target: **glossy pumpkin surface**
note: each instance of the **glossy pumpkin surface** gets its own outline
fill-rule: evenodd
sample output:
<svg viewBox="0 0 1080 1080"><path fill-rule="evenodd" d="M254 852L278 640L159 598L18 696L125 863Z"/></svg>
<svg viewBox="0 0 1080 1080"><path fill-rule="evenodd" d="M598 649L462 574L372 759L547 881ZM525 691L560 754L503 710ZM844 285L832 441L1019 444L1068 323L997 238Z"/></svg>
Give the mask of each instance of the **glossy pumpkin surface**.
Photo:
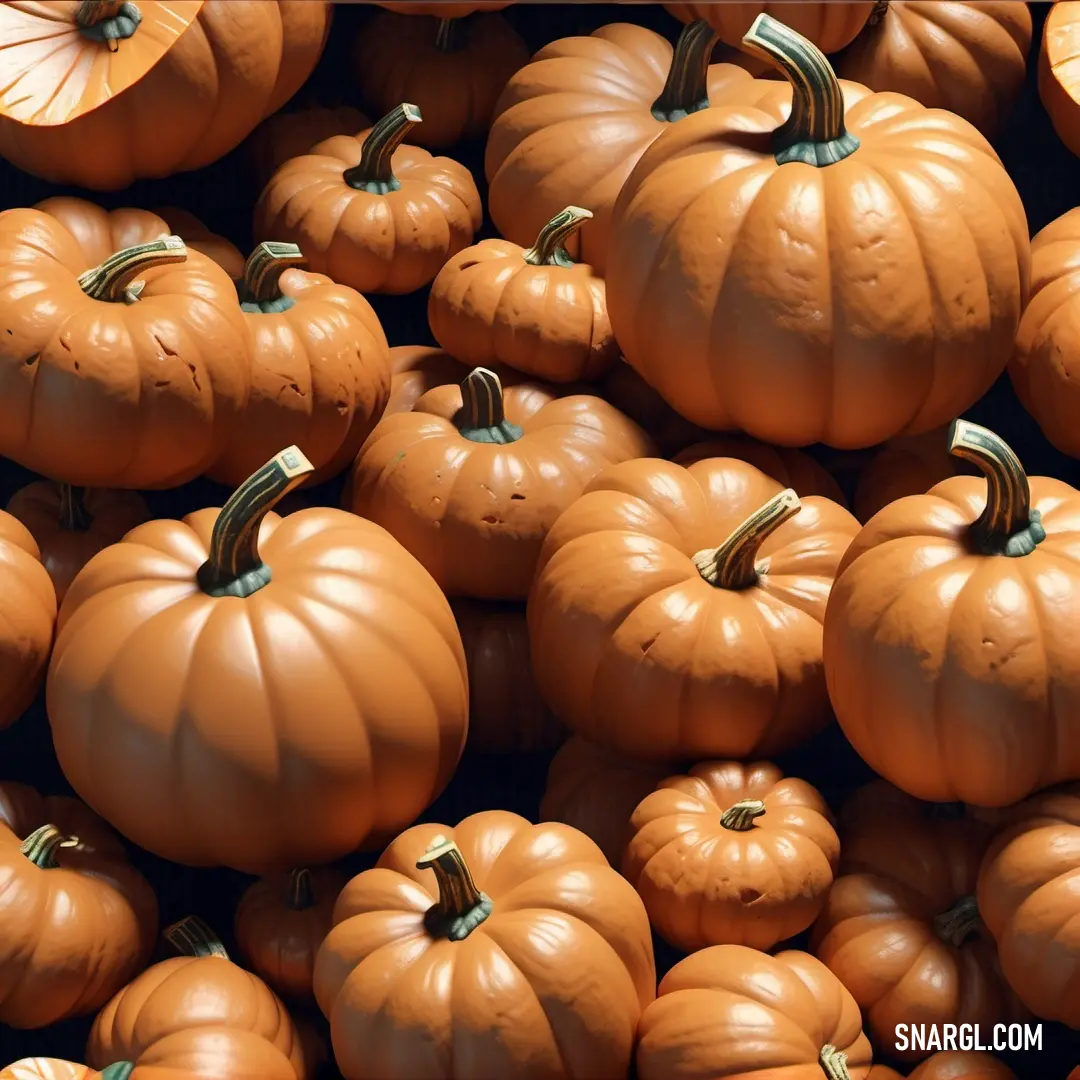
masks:
<svg viewBox="0 0 1080 1080"><path fill-rule="evenodd" d="M1080 3L1075 0L1060 0L1049 8L1043 27L1043 33L1038 56L1038 86L1040 98L1060 139L1073 154L1080 154Z"/></svg>
<svg viewBox="0 0 1080 1080"><path fill-rule="evenodd" d="M825 53L835 52L847 46L864 27L875 6L873 2L857 0L840 4L799 0L799 2L759 3L670 3L663 6L684 23L694 19L706 19L717 30L720 40L731 46L739 46L754 20L760 13L768 13L810 40Z"/></svg>

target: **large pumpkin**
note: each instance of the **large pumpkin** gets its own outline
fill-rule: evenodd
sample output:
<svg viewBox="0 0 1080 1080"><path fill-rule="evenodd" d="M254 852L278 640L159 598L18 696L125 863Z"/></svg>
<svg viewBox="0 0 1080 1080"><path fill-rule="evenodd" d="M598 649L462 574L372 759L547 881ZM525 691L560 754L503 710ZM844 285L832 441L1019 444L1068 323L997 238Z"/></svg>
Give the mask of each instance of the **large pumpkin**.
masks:
<svg viewBox="0 0 1080 1080"><path fill-rule="evenodd" d="M373 869L357 875L343 890L334 913L335 924L320 950L315 971L315 995L330 1024L335 1058L344 1080L471 1080L534 1076L552 1080L624 1080L630 1065L638 1019L655 995L655 966L647 916L633 888L609 866L593 841L570 827L552 823L534 825L517 815L498 810L474 814L452 828L436 824L415 825L392 842Z"/></svg>
<svg viewBox="0 0 1080 1080"><path fill-rule="evenodd" d="M281 518L270 512L276 501L312 471L295 446L277 455L235 492L222 510L203 509L179 521L150 521L94 557L74 581L64 603L47 683L47 704L57 757L71 785L91 806L136 844L175 862L199 866L227 865L254 874L326 863L415 819L449 780L466 739L468 701L464 654L449 605L429 576L383 529L339 510L315 507Z"/></svg>
<svg viewBox="0 0 1080 1080"><path fill-rule="evenodd" d="M949 451L976 464L986 480L964 476L947 479L923 495L902 499L881 510L861 531L844 557L825 618L824 659L830 700L843 732L870 767L911 795L938 802L958 800L984 807L1006 806L1045 786L1080 775L1080 671L1074 661L1075 594L1080 595L1080 493L1057 479L1026 476L1014 452L990 430L957 420L950 432Z"/></svg>
<svg viewBox="0 0 1080 1080"><path fill-rule="evenodd" d="M324 0L257 0L241 4L228 0L138 0L138 4L109 0L14 0L0 8L1 56L7 73L0 99L0 154L16 166L51 181L100 190L120 190L139 178L160 177L209 165L240 143L263 117L277 110L299 89L318 62L330 25L332 5Z"/></svg>
<svg viewBox="0 0 1080 1080"><path fill-rule="evenodd" d="M986 1052L953 1050L937 1052L923 1061L908 1075L908 1080L1017 1080L1015 1074L999 1059ZM870 1071L867 1080L902 1080L901 1075L886 1066L874 1065Z"/></svg>
<svg viewBox="0 0 1080 1080"><path fill-rule="evenodd" d="M535 674L540 690L561 721L586 738L632 756L665 760L762 756L795 746L825 725L830 716L821 662L821 624L835 571L859 525L843 508L817 496L802 500L750 464L718 457L683 467L654 458L626 463L603 471L551 529L540 558L527 610Z"/></svg>
<svg viewBox="0 0 1080 1080"><path fill-rule="evenodd" d="M1038 57L1038 88L1040 98L1060 139L1073 154L1080 155L1080 81L1077 76L1076 60L1079 54L1076 47L1077 27L1080 22L1080 3L1075 0L1060 0L1049 7L1044 24Z"/></svg>
<svg viewBox="0 0 1080 1080"><path fill-rule="evenodd" d="M282 165L291 158L303 155L313 146L334 136L351 134L371 127L370 120L358 110L350 106L326 107L311 106L291 111L275 113L260 123L244 145L252 174L261 188Z"/></svg>
<svg viewBox="0 0 1080 1080"><path fill-rule="evenodd" d="M876 5L872 0L851 0L842 3L781 0L770 3L725 2L689 3L668 3L663 6L683 22L699 19L707 20L716 30L721 41L730 46L739 46L757 16L764 11L780 19L798 33L807 38L825 53L836 52L848 45L865 26Z"/></svg>
<svg viewBox="0 0 1080 1080"><path fill-rule="evenodd" d="M859 448L949 422L987 391L1006 366L1028 287L1030 253L1026 218L1018 193L991 146L968 122L895 94L875 94L857 84L840 84L819 49L764 14L745 38L746 47L770 57L796 88L758 81L756 100L696 114L669 128L645 153L624 186L612 218L612 242L607 274L609 314L625 358L686 418L709 429L737 429L776 445L801 446L820 441L840 449Z"/></svg>

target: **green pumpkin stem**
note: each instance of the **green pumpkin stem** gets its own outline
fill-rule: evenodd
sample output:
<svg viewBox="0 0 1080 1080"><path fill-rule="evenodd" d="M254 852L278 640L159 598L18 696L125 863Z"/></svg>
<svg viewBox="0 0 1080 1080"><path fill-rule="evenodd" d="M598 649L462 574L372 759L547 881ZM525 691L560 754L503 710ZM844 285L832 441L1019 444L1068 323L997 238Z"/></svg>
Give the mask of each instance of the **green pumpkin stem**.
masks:
<svg viewBox="0 0 1080 1080"><path fill-rule="evenodd" d="M663 90L652 106L651 111L654 118L662 122L675 122L691 114L709 108L708 72L713 52L718 40L718 34L707 21L698 19L684 26L674 47L671 65Z"/></svg>
<svg viewBox="0 0 1080 1080"><path fill-rule="evenodd" d="M487 919L492 911L492 902L477 887L460 851L454 842L439 838L428 849L424 856L416 864L417 869L431 869L435 873L439 892L439 900L426 912L425 919L430 934L453 941L461 941Z"/></svg>
<svg viewBox="0 0 1080 1080"><path fill-rule="evenodd" d="M287 269L305 267L306 261L298 245L291 243L267 241L259 244L246 261L243 278L237 285L243 311L254 314L278 313L289 310L295 303L294 298L283 296L280 291L280 278Z"/></svg>
<svg viewBox="0 0 1080 1080"><path fill-rule="evenodd" d="M100 1071L99 1080L128 1080L134 1070L134 1064L129 1062L117 1062Z"/></svg>
<svg viewBox="0 0 1080 1080"><path fill-rule="evenodd" d="M819 1063L827 1080L850 1080L850 1075L847 1065L847 1055L831 1044L827 1044L819 1051Z"/></svg>
<svg viewBox="0 0 1080 1080"><path fill-rule="evenodd" d="M455 419L460 434L471 442L501 444L513 443L523 436L522 428L508 420L505 415L503 389L499 376L489 369L479 367L472 370L460 384L463 404Z"/></svg>
<svg viewBox="0 0 1080 1080"><path fill-rule="evenodd" d="M843 160L859 148L859 139L846 131L842 88L825 55L812 42L764 12L756 18L741 42L745 50L767 61L788 79L792 87L792 104L789 118L774 133L774 153L778 165L798 161L818 167L824 167Z"/></svg>
<svg viewBox="0 0 1080 1080"><path fill-rule="evenodd" d="M220 511L214 525L209 548L209 559L198 569L197 580L204 592L215 597L232 596L244 598L264 587L271 581L271 569L260 557L258 545L260 526L266 514L290 491L299 485L315 469L297 446L291 446L274 457L239 486Z"/></svg>
<svg viewBox="0 0 1080 1080"><path fill-rule="evenodd" d="M766 810L764 802L760 800L747 799L738 801L723 812L720 821L721 826L727 829L735 831L749 831L753 826L755 819L765 814Z"/></svg>
<svg viewBox="0 0 1080 1080"><path fill-rule="evenodd" d="M967 895L961 898L946 911L934 917L933 928L938 937L947 944L959 948L969 936L977 930L981 921L976 899L973 895Z"/></svg>
<svg viewBox="0 0 1080 1080"><path fill-rule="evenodd" d="M295 868L290 872L286 902L290 910L297 911L307 910L315 906L316 900L312 878L310 870L306 868Z"/></svg>
<svg viewBox="0 0 1080 1080"><path fill-rule="evenodd" d="M192 915L184 918L165 928L162 933L163 938L182 956L197 958L216 957L228 960L229 956L218 936L207 923L197 916Z"/></svg>
<svg viewBox="0 0 1080 1080"><path fill-rule="evenodd" d="M132 246L115 253L98 266L84 272L78 279L79 288L89 297L100 301L133 303L139 298L145 283L131 280L152 267L181 263L187 259L187 250L182 238L174 235L160 238L145 244Z"/></svg>
<svg viewBox="0 0 1080 1080"><path fill-rule="evenodd" d="M793 489L786 489L776 495L746 519L718 547L701 551L693 555L693 561L700 574L712 586L732 590L751 588L758 581L758 575L764 571L755 564L762 544L777 528L799 512L802 505Z"/></svg>
<svg viewBox="0 0 1080 1080"><path fill-rule="evenodd" d="M81 0L75 15L75 22L83 36L89 39L105 43L110 52L117 52L120 41L132 37L142 20L141 12L135 3L118 0Z"/></svg>
<svg viewBox="0 0 1080 1080"><path fill-rule="evenodd" d="M438 18L435 36L435 47L440 53L448 54L458 51L462 44L458 29L461 19L455 18Z"/></svg>
<svg viewBox="0 0 1080 1080"><path fill-rule="evenodd" d="M565 249L565 241L578 230L582 224L594 217L591 211L577 206L568 206L543 226L533 246L525 251L523 258L527 264L539 266L558 266L566 268L573 267L575 262Z"/></svg>
<svg viewBox="0 0 1080 1080"><path fill-rule="evenodd" d="M87 532L92 524L92 518L85 506L83 499L84 488L75 487L62 482L59 486L59 525L64 531L75 532Z"/></svg>
<svg viewBox="0 0 1080 1080"><path fill-rule="evenodd" d="M384 195L400 189L401 185L392 170L392 157L410 130L423 120L418 106L406 103L400 105L379 120L369 132L361 148L361 159L357 166L346 169L343 174L344 182L354 189L366 191L372 194Z"/></svg>
<svg viewBox="0 0 1080 1080"><path fill-rule="evenodd" d="M987 483L986 503L982 512L969 528L969 540L978 552L985 555L1024 556L1030 554L1046 535L1039 510L1032 509L1029 482L1017 455L1000 437L990 430L963 420L957 420L951 425L948 436L948 450L950 454L975 465L985 476Z"/></svg>
<svg viewBox="0 0 1080 1080"><path fill-rule="evenodd" d="M39 868L45 870L59 868L58 853L61 849L73 849L80 845L79 837L66 835L53 825L47 824L36 829L21 843L20 850L22 854Z"/></svg>

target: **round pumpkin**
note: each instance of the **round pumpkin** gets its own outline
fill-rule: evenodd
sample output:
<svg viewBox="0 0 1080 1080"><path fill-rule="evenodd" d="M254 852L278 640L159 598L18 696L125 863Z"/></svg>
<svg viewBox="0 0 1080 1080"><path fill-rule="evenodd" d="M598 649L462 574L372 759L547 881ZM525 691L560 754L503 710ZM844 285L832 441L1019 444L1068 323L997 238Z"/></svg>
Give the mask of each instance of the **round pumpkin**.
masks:
<svg viewBox="0 0 1080 1080"><path fill-rule="evenodd" d="M260 878L245 891L237 907L234 925L237 947L253 971L274 990L286 997L299 998L311 996L316 953L332 924L333 908L346 879L333 868L297 868L288 873Z"/></svg>
<svg viewBox="0 0 1080 1080"><path fill-rule="evenodd" d="M990 388L1007 364L1028 287L1030 248L1024 210L1014 185L988 142L965 121L895 94L875 94L857 84L839 83L820 50L767 15L758 17L744 47L770 57L796 88L758 80L757 100L704 111L672 126L646 151L624 186L614 211L608 275L608 313L625 358L674 408L692 422L713 430L736 429L775 445L800 446L822 441L838 449L864 448L900 434L915 434L951 421Z"/></svg>
<svg viewBox="0 0 1080 1080"><path fill-rule="evenodd" d="M0 95L0 155L19 168L50 181L98 190L118 191L140 178L162 177L207 166L238 145L263 117L277 110L301 87L319 60L329 29L333 5L322 0L264 0L239 5L229 0L84 0L80 2L15 0L0 9L4 69L11 73Z"/></svg>
<svg viewBox="0 0 1080 1080"><path fill-rule="evenodd" d="M764 12L781 20L793 30L811 41L825 53L837 52L852 42L863 29L876 6L873 0L851 0L842 3L781 0L771 3L722 2L692 3L668 3L663 6L683 22L699 19L707 20L716 30L721 41L730 46L739 46L757 16Z"/></svg>
<svg viewBox="0 0 1080 1080"><path fill-rule="evenodd" d="M1005 807L1048 785L1080 775L1080 675L1073 660L1074 592L1080 595L1080 494L1059 479L1026 476L1014 452L992 431L958 420L949 435L949 452L974 464L986 478L959 476L941 482L924 495L901 499L882 510L863 528L846 553L829 602L824 631L824 663L830 700L844 734L874 771L908 793L935 802L961 801L981 807Z"/></svg>
<svg viewBox="0 0 1080 1080"><path fill-rule="evenodd" d="M414 132L415 142L430 149L447 149L462 141L486 136L497 100L512 75L529 60L530 49L506 19L497 13L478 14L467 18L414 16L385 10L361 28L353 48L353 67L363 100L377 116L387 112L403 100L415 103L425 120Z"/></svg>
<svg viewBox="0 0 1080 1080"><path fill-rule="evenodd" d="M635 757L668 760L764 756L795 746L824 726L830 716L821 663L821 624L835 571L859 525L843 508L817 496L803 500L751 465L731 458L700 460L687 468L654 458L605 469L552 527L540 557L527 609L534 673L544 699L567 726L590 740Z"/></svg>
<svg viewBox="0 0 1080 1080"><path fill-rule="evenodd" d="M402 143L409 131L423 120L416 106L403 103L371 128L354 136L338 135L312 146L306 154L286 161L274 174L260 196L254 212L255 240L296 243L305 254L310 270L360 292L409 293L431 282L448 258L470 245L483 220L480 196L469 170L448 158L433 157L428 151Z"/></svg>
<svg viewBox="0 0 1080 1080"><path fill-rule="evenodd" d="M1077 75L1077 26L1080 22L1080 2L1076 0L1059 0L1048 7L1037 62L1039 96L1059 138L1074 155L1080 155L1080 80Z"/></svg>
<svg viewBox="0 0 1080 1080"><path fill-rule="evenodd" d="M315 507L281 518L270 511L276 501L311 472L311 465L294 446L278 454L234 493L223 508L197 511L180 521L150 521L93 558L74 581L66 597L48 677L46 701L58 760L74 790L131 841L165 858L191 866L229 866L253 875L327 863L412 821L437 796L452 774L466 737L468 702L464 653L449 605L427 574L383 529L339 510Z"/></svg>
<svg viewBox="0 0 1080 1080"><path fill-rule="evenodd" d="M315 995L330 1023L334 1055L344 1080L471 1080L475 1077L623 1078L631 1064L637 1020L655 995L656 977L649 923L639 898L586 836L560 823L533 824L514 814L495 810L471 815L454 828L428 823L406 830L389 845L375 866L346 884L334 911L334 925L317 956Z"/></svg>
<svg viewBox="0 0 1080 1080"><path fill-rule="evenodd" d="M909 1075L908 1080L1017 1080L1014 1072L999 1059L986 1052L976 1051L939 1051L921 1063ZM872 1070L870 1080L878 1080Z"/></svg>
<svg viewBox="0 0 1080 1080"><path fill-rule="evenodd" d="M224 269L234 281L244 276L245 258L232 242L221 236L210 231L196 216L185 210L173 207L162 207L154 210L154 214L162 219L166 225L165 234L179 234L187 246L206 255ZM47 204L38 204L39 209Z"/></svg>
<svg viewBox="0 0 1080 1080"><path fill-rule="evenodd" d="M445 350L467 364L480 365L502 362L526 374L558 383L600 378L616 361L620 354L607 316L605 283L588 265L575 263L565 248L569 237L594 215L581 207L568 206L544 226L534 244L526 249L502 239L486 239L451 258L434 279L428 302L428 319L432 333Z"/></svg>
<svg viewBox="0 0 1080 1080"><path fill-rule="evenodd" d="M158 905L148 882L129 864L122 845L101 820L76 799L42 796L24 784L0 782L0 875L4 883L4 902L0 910L0 1024L22 1029L35 1029L96 1011L148 962L157 934Z"/></svg>
<svg viewBox="0 0 1080 1080"><path fill-rule="evenodd" d="M263 121L247 140L245 148L252 174L261 188L286 161L305 154L313 145L335 136L346 135L370 128L370 120L356 108L349 106L326 107L309 106L292 111L275 113Z"/></svg>
<svg viewBox="0 0 1080 1080"><path fill-rule="evenodd" d="M1074 1029L1080 1029L1080 1005L1075 990L1080 972L1080 922L1077 918L1077 893L1080 888L1080 785L1075 783L1035 795L1012 810L1009 823L993 842L980 869L977 897L985 923L997 942L1002 968L1010 985L1029 1009L1042 1019L1061 1022Z"/></svg>
<svg viewBox="0 0 1080 1080"><path fill-rule="evenodd" d="M734 64L709 64L718 37L706 23L698 21L685 28L673 50L666 39L643 27L619 22L603 26L588 36L562 38L543 47L509 81L496 106L485 155L485 171L489 184L488 211L501 236L525 248L533 243L544 224L568 205L584 206L594 214L571 240L570 254L602 273L607 268L611 213L620 190L639 158L663 130L691 113L725 102L754 82L748 72Z"/></svg>
<svg viewBox="0 0 1080 1080"><path fill-rule="evenodd" d="M1032 38L1032 17L1028 4L1022 0L996 0L965 2L950 0L877 0L865 28L836 64L839 75L875 90L902 93L927 107L947 109L969 121L990 139L996 134L1022 89Z"/></svg>
<svg viewBox="0 0 1080 1080"><path fill-rule="evenodd" d="M653 446L641 429L597 396L582 395L558 396L558 391L525 382L522 394L513 387L504 387L495 371L476 367L459 382L435 386L416 401L411 410L385 417L366 441L353 465L347 508L387 529L425 566L448 596L498 600L526 599L542 544L556 518L606 465L650 454Z"/></svg>
<svg viewBox="0 0 1080 1080"><path fill-rule="evenodd" d="M799 951L784 951L772 956L741 945L727 944L701 950L673 966L660 983L656 999L642 1016L636 1058L638 1080L696 1080L705 1076L744 1080L774 1071L786 1080L867 1080L872 1050L862 1030L859 1008L843 985L815 957Z"/></svg>
<svg viewBox="0 0 1080 1080"><path fill-rule="evenodd" d="M713 761L697 764L684 775L667 777L635 808L630 821L632 832L622 864L623 873L641 895L652 924L664 939L683 952L693 952L711 945L738 944L765 951L805 930L819 915L833 880L841 849L827 805L819 792L803 780L784 777L780 769L767 761L747 764Z"/></svg>

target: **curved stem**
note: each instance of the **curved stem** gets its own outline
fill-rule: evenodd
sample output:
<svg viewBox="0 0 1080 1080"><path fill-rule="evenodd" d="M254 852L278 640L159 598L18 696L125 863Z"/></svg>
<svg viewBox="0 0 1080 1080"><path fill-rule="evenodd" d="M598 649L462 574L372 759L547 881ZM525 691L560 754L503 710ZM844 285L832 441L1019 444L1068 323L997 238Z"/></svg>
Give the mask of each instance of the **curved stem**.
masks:
<svg viewBox="0 0 1080 1080"><path fill-rule="evenodd" d="M77 532L87 532L92 524L92 518L87 510L83 501L83 489L64 483L59 483L60 502L59 509L59 525L64 531Z"/></svg>
<svg viewBox="0 0 1080 1080"><path fill-rule="evenodd" d="M774 133L774 153L779 164L797 161L820 167L839 162L859 148L859 140L846 131L842 88L826 57L812 42L763 12L757 17L742 41L745 50L767 61L787 78L792 87L792 103L789 118Z"/></svg>
<svg viewBox="0 0 1080 1080"><path fill-rule="evenodd" d="M819 1063L827 1080L850 1080L850 1074L848 1070L846 1054L830 1044L826 1044L819 1052Z"/></svg>
<svg viewBox="0 0 1080 1080"><path fill-rule="evenodd" d="M735 529L725 541L716 548L703 550L691 558L702 577L713 586L734 590L749 588L756 583L759 571L755 564L762 544L777 528L799 512L802 504L793 489L785 489L771 499Z"/></svg>
<svg viewBox="0 0 1080 1080"><path fill-rule="evenodd" d="M41 869L54 869L58 867L58 852L62 849L71 849L79 846L80 842L78 837L65 835L55 825L47 824L36 829L21 843L20 850L24 856Z"/></svg>
<svg viewBox="0 0 1080 1080"><path fill-rule="evenodd" d="M867 26L872 27L877 27L883 22L887 14L889 6L889 0L876 0L867 21Z"/></svg>
<svg viewBox="0 0 1080 1080"><path fill-rule="evenodd" d="M684 26L675 45L671 65L663 90L651 107L652 115L661 122L674 122L709 106L707 79L712 54L719 38L712 26L706 20L696 20Z"/></svg>
<svg viewBox="0 0 1080 1080"><path fill-rule="evenodd" d="M292 298L282 296L280 290L280 278L287 269L305 267L306 261L298 245L284 242L263 242L256 247L245 263L244 276L238 287L242 309L249 313L278 313L289 309L296 303Z"/></svg>
<svg viewBox="0 0 1080 1080"><path fill-rule="evenodd" d="M362 146L360 164L343 171L344 182L354 189L382 195L400 189L400 182L392 173L392 157L410 130L423 120L418 106L406 103L400 105L378 121L369 132Z"/></svg>
<svg viewBox="0 0 1080 1080"><path fill-rule="evenodd" d="M209 595L247 597L271 581L271 569L261 559L258 548L258 537L263 518L287 493L295 488L314 470L312 465L298 447L292 446L279 453L240 485L219 512L212 532L208 559L198 570L198 584Z"/></svg>
<svg viewBox="0 0 1080 1080"><path fill-rule="evenodd" d="M468 867L456 844L440 837L428 849L423 858L416 863L417 869L432 869L438 882L439 898L425 915L430 933L456 941L464 939L492 913L492 903L476 886Z"/></svg>
<svg viewBox="0 0 1080 1080"><path fill-rule="evenodd" d="M565 267L571 267L575 265L574 261L565 249L565 241L580 228L582 224L593 217L592 211L571 205L556 215L541 229L533 246L524 252L523 258L526 263L539 266L549 265Z"/></svg>
<svg viewBox="0 0 1080 1080"><path fill-rule="evenodd" d="M721 816L720 823L722 827L735 831L749 831L753 826L754 820L766 812L764 801L748 799L738 801L726 810Z"/></svg>
<svg viewBox="0 0 1080 1080"><path fill-rule="evenodd" d="M447 18L438 18L435 37L435 48L442 53L451 53L457 51L461 46L461 40L457 30L461 19Z"/></svg>
<svg viewBox="0 0 1080 1080"><path fill-rule="evenodd" d="M487 368L474 368L460 384L463 402L462 409L454 419L462 436L473 442L503 444L515 442L523 436L523 429L506 419L502 384L497 374Z"/></svg>
<svg viewBox="0 0 1080 1080"><path fill-rule="evenodd" d="M78 279L79 286L86 295L94 299L113 302L122 301L129 303L134 302L142 291L142 283L132 283L132 279L138 274L157 266L181 263L187 259L187 249L182 239L176 235L163 237L149 243L133 246L115 253L98 266L84 272Z"/></svg>
<svg viewBox="0 0 1080 1080"><path fill-rule="evenodd" d="M81 0L75 16L75 22L83 36L93 40L105 42L110 52L116 52L119 47L119 41L132 37L142 20L142 13L134 2L117 0Z"/></svg>
<svg viewBox="0 0 1080 1080"><path fill-rule="evenodd" d="M108 1066L98 1074L100 1080L128 1080L134 1070L134 1064L129 1062L118 1062Z"/></svg>
<svg viewBox="0 0 1080 1080"><path fill-rule="evenodd" d="M292 911L302 911L315 907L316 899L310 870L306 868L296 868L290 872L286 904Z"/></svg>
<svg viewBox="0 0 1080 1080"><path fill-rule="evenodd" d="M186 917L167 927L162 933L164 938L180 955L196 958L202 958L214 956L228 960L229 956L217 935L200 917L194 915Z"/></svg>
<svg viewBox="0 0 1080 1080"><path fill-rule="evenodd" d="M969 895L961 898L946 911L934 917L933 926L935 933L947 944L959 948L970 935L976 931L981 921L975 896Z"/></svg>

